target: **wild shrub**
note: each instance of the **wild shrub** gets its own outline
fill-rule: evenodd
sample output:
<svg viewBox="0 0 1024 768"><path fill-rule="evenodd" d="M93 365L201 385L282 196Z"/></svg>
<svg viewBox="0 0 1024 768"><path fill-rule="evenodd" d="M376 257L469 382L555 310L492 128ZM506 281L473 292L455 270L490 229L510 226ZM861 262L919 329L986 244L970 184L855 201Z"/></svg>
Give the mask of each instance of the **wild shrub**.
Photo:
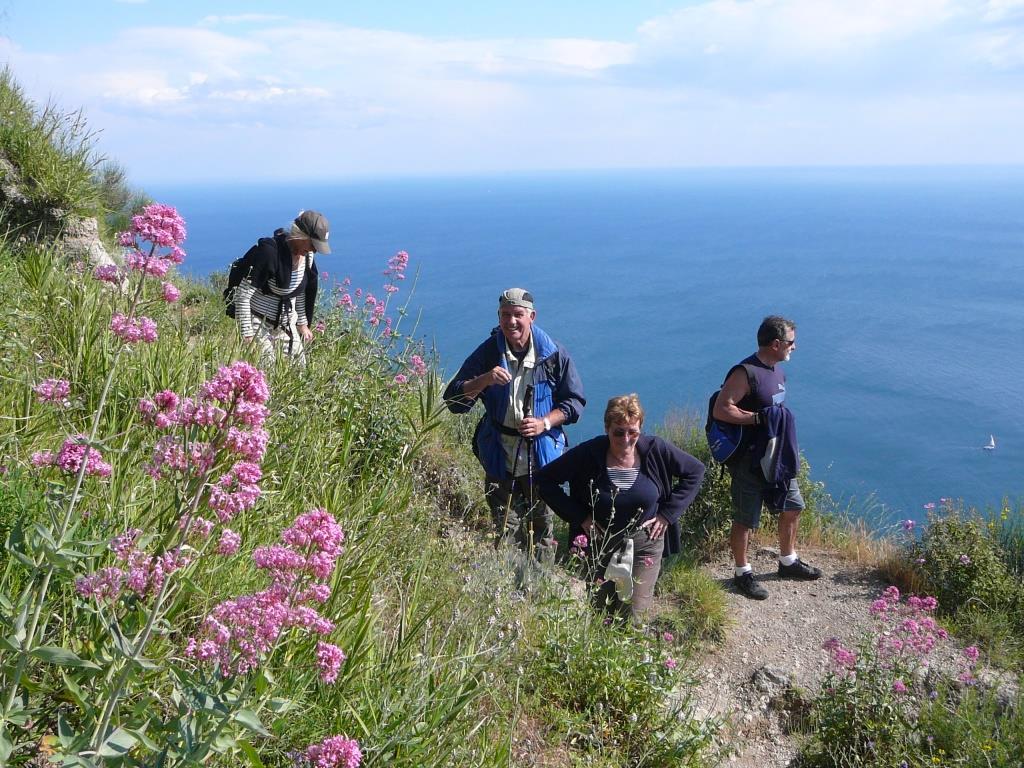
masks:
<svg viewBox="0 0 1024 768"><path fill-rule="evenodd" d="M939 687L944 691L952 690L948 682L933 682L930 690L924 689L922 673L934 657L934 649L949 637L933 618L939 603L932 597L911 597L903 601L897 587L889 587L870 607L876 622L875 630L861 637L851 649L833 637L823 645L831 657L831 669L822 684L821 693L813 703L811 721L812 735L802 754L802 764L826 767L924 765L931 748L930 733L922 729L921 708L940 697ZM973 684L978 648L967 647L961 655L963 668L956 682L961 686ZM953 697L946 697L942 704L956 708L967 706ZM977 743L962 745L958 754L967 754Z"/></svg>
<svg viewBox="0 0 1024 768"><path fill-rule="evenodd" d="M16 230L44 226L52 220L54 210L85 216L96 215L101 201L93 177L101 160L95 152L95 136L88 128L81 112L66 114L51 104L39 109L28 99L16 81L10 68L5 67L0 70L0 113L5 117L0 123L0 157L10 163L6 172L0 167L0 174L15 174L5 182L15 184L25 199L16 205L8 205L1 218Z"/></svg>
<svg viewBox="0 0 1024 768"><path fill-rule="evenodd" d="M929 589L951 613L970 605L982 605L991 610L1005 610L1012 607L1020 596L1020 582L1013 577L1005 562L1005 552L992 527L976 513L965 513L961 507L944 500L939 514L931 513L919 539L910 545L910 557L926 580Z"/></svg>

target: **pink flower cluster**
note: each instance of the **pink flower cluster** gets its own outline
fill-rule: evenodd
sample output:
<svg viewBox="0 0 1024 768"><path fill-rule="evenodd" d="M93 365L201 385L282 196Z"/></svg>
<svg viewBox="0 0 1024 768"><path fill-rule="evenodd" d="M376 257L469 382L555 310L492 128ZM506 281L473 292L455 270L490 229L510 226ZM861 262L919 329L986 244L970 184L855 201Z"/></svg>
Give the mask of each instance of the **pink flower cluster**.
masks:
<svg viewBox="0 0 1024 768"><path fill-rule="evenodd" d="M92 275L96 280L113 284L119 284L121 280L120 270L116 265L111 264L97 266L94 270Z"/></svg>
<svg viewBox="0 0 1024 768"><path fill-rule="evenodd" d="M125 263L128 268L154 277L161 278L167 274L172 264L171 260L144 253L138 250L128 252L125 256Z"/></svg>
<svg viewBox="0 0 1024 768"><path fill-rule="evenodd" d="M570 548L570 554L580 556L584 554L589 544L589 540L586 534L580 533L572 541Z"/></svg>
<svg viewBox="0 0 1024 768"><path fill-rule="evenodd" d="M910 596L903 604L898 587L890 586L883 593L882 597L872 603L870 612L881 622L875 647L888 665L901 661L919 662L927 656L939 641L948 638L946 630L938 626L933 616L939 604L935 597Z"/></svg>
<svg viewBox="0 0 1024 768"><path fill-rule="evenodd" d="M834 668L842 674L854 671L857 661L857 654L852 650L845 647L838 638L832 637L825 641L823 648L830 653L831 660Z"/></svg>
<svg viewBox="0 0 1024 768"><path fill-rule="evenodd" d="M258 464L245 461L238 461L212 486L209 494L208 505L222 522L228 522L240 513L253 507L262 493L258 484L263 474Z"/></svg>
<svg viewBox="0 0 1024 768"><path fill-rule="evenodd" d="M174 207L164 204L154 203L144 207L141 213L132 217L131 231L119 234L119 244L127 246L132 245L136 238L160 246L171 248L178 246L185 240L187 233L184 221Z"/></svg>
<svg viewBox="0 0 1024 768"><path fill-rule="evenodd" d="M294 627L324 636L334 630L333 622L322 616L312 604L325 602L331 596L329 583L344 540L344 533L333 517L321 508L300 515L281 535L283 544L258 548L253 554L253 560L258 568L268 571L272 580L271 586L263 591L222 602L203 621L198 636L189 640L185 654L199 661L217 664L223 677L244 674L257 667L263 657L272 650L283 632ZM324 682L335 680L345 654L333 645L322 642L317 645L317 664Z"/></svg>
<svg viewBox="0 0 1024 768"><path fill-rule="evenodd" d="M170 436L163 437L156 444L152 460L146 471L157 479L175 471L201 477L212 468L217 458L210 443L195 440L193 427L207 428L223 434L223 445L240 459L235 466L219 479L211 492L211 506L223 521L252 506L259 494L260 463L265 452L269 437L262 427L269 413L265 404L270 395L263 373L247 362L239 361L220 369L216 375L201 386L198 398L182 398L170 389L139 401L138 408L145 421L161 429L181 427L189 431L194 438L188 441Z"/></svg>
<svg viewBox="0 0 1024 768"><path fill-rule="evenodd" d="M359 746L358 741L339 735L325 738L321 743L311 745L306 749L302 756L304 763L311 768L358 768L362 760L362 753Z"/></svg>
<svg viewBox="0 0 1024 768"><path fill-rule="evenodd" d="M241 544L241 537L238 533L227 528L223 528L216 550L217 555L229 556L237 553Z"/></svg>
<svg viewBox="0 0 1024 768"><path fill-rule="evenodd" d="M428 368L422 357L416 354L412 354L409 359L409 366L413 374L418 377L425 377L428 371Z"/></svg>
<svg viewBox="0 0 1024 768"><path fill-rule="evenodd" d="M320 676L322 681L329 684L335 682L338 676L341 666L345 660L346 656L342 649L330 643L322 641L318 641L316 654L318 667L320 672Z"/></svg>
<svg viewBox="0 0 1024 768"><path fill-rule="evenodd" d="M124 258L126 266L130 269L155 278L163 278L174 264L182 264L185 254L180 246L186 236L185 222L172 206L155 203L144 207L141 213L133 217L130 230L119 234L117 238L119 244L127 249ZM162 287L162 296L166 302L177 301L180 294L173 284L165 282ZM94 275L99 279L114 282L115 274L108 271L102 277L98 272ZM149 247L141 246L142 242L150 243Z"/></svg>
<svg viewBox="0 0 1024 768"><path fill-rule="evenodd" d="M134 317L128 317L121 313L115 313L111 320L110 328L113 333L127 343L135 343L141 341L147 343L154 343L158 337L156 321L144 316Z"/></svg>
<svg viewBox="0 0 1024 768"><path fill-rule="evenodd" d="M42 381L33 388L39 402L52 404L65 407L70 406L70 401L68 397L70 393L70 383L64 379L47 378Z"/></svg>
<svg viewBox="0 0 1024 768"><path fill-rule="evenodd" d="M141 599L160 591L168 575L188 565L190 558L183 552L169 550L157 555L150 555L136 545L142 532L138 529L130 529L110 542L110 547L118 561L124 563L123 567L114 566L103 568L89 575L76 580L75 589L81 596L111 602L118 599L125 588Z"/></svg>
<svg viewBox="0 0 1024 768"><path fill-rule="evenodd" d="M59 452L41 451L32 454L31 461L34 467L55 466L67 474L75 474L81 469L83 460L86 464L86 474L102 477L109 477L112 471L111 465L103 460L102 456L97 449L87 447L85 443L88 439L83 435L77 435L66 439Z"/></svg>
<svg viewBox="0 0 1024 768"><path fill-rule="evenodd" d="M389 259L387 269L383 272L384 276L396 280L405 280L405 275L404 273L408 266L409 260L409 254L405 251L399 251Z"/></svg>
<svg viewBox="0 0 1024 768"><path fill-rule="evenodd" d="M151 462L143 467L146 473L155 479L160 479L174 472L196 476L202 476L211 469L217 457L213 449L208 443L197 441L189 441L187 453L181 441L173 436L167 435L160 438L155 445Z"/></svg>

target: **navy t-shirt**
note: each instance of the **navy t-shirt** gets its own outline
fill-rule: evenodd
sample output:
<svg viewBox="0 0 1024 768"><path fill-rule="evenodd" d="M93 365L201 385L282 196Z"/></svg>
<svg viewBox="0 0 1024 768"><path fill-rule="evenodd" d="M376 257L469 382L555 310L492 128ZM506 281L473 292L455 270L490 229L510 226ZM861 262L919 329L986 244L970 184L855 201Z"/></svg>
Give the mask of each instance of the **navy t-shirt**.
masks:
<svg viewBox="0 0 1024 768"><path fill-rule="evenodd" d="M746 396L737 404L741 409L749 411L758 411L769 406L782 404L786 397L786 376L779 366L769 367L753 354L740 363L750 365L756 382L756 391Z"/></svg>

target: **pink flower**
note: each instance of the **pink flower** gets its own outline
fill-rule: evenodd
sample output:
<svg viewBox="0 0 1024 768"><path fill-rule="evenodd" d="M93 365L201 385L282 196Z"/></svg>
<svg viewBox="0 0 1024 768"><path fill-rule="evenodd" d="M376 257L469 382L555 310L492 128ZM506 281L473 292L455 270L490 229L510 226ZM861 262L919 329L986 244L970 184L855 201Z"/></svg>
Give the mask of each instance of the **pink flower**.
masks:
<svg viewBox="0 0 1024 768"><path fill-rule="evenodd" d="M902 694L906 693L908 689L905 683L900 679L895 679L892 684L892 691L898 694Z"/></svg>
<svg viewBox="0 0 1024 768"><path fill-rule="evenodd" d="M572 545L581 549L585 549L589 545L589 540L586 534L581 533L576 536L573 540Z"/></svg>
<svg viewBox="0 0 1024 768"><path fill-rule="evenodd" d="M673 658L670 657L665 660L664 665L666 669L673 670L677 668L677 661Z"/></svg>
<svg viewBox="0 0 1024 768"><path fill-rule="evenodd" d="M410 356L409 364L413 374L419 377L422 377L426 375L428 371L428 367L421 356L415 354Z"/></svg>
<svg viewBox="0 0 1024 768"><path fill-rule="evenodd" d="M312 768L357 768L361 765L362 755L358 741L337 735L328 738L317 744L311 745L305 750L304 757Z"/></svg>
<svg viewBox="0 0 1024 768"><path fill-rule="evenodd" d="M64 379L47 378L38 384L33 388L39 403L49 403L64 407L70 406L70 400L67 398L70 393L70 383Z"/></svg>
<svg viewBox="0 0 1024 768"><path fill-rule="evenodd" d="M959 558L960 564L965 565L970 565L972 561L970 557L966 554L961 554Z"/></svg>
<svg viewBox="0 0 1024 768"><path fill-rule="evenodd" d="M134 343L140 341L147 343L154 343L158 337L156 323L150 318L142 316L135 318L129 318L119 312L112 317L110 328L113 333L127 343Z"/></svg>
<svg viewBox="0 0 1024 768"><path fill-rule="evenodd" d="M675 638L674 637L673 633L667 631L662 633L662 638L664 642L669 643L673 642Z"/></svg>
<svg viewBox="0 0 1024 768"><path fill-rule="evenodd" d="M914 520L911 519L907 519L902 522L903 531L910 532L914 530L916 524Z"/></svg>
<svg viewBox="0 0 1024 768"><path fill-rule="evenodd" d="M112 466L103 460L99 451L84 444L87 439L83 434L67 438L57 455L50 451L35 452L30 459L35 467L55 466L67 474L76 474L80 469L84 460L86 464L86 474L101 477L109 477L112 472Z"/></svg>
<svg viewBox="0 0 1024 768"><path fill-rule="evenodd" d="M932 510L936 508L936 504L934 502L930 502L923 505L923 508L927 510Z"/></svg>
<svg viewBox="0 0 1024 768"><path fill-rule="evenodd" d="M115 601L120 595L124 581L124 572L118 567L105 567L87 576L76 579L75 588L79 595L98 600Z"/></svg>
<svg viewBox="0 0 1024 768"><path fill-rule="evenodd" d="M184 221L173 206L154 203L144 207L140 214L132 217L131 232L134 236L157 245L168 247L179 246L185 240L187 232Z"/></svg>
<svg viewBox="0 0 1024 768"><path fill-rule="evenodd" d="M318 641L316 655L316 661L320 674L321 680L326 683L333 683L337 679L341 665L345 661L346 657L345 653L338 647L332 644L322 641Z"/></svg>
<svg viewBox="0 0 1024 768"><path fill-rule="evenodd" d="M238 533L226 528L222 532L216 550L216 554L226 556L235 554L239 549L241 542L241 537Z"/></svg>
<svg viewBox="0 0 1024 768"><path fill-rule="evenodd" d="M165 302L170 303L177 302L180 298L180 291L173 283L167 282L162 283L162 295Z"/></svg>
<svg viewBox="0 0 1024 768"><path fill-rule="evenodd" d="M395 375L394 382L399 385L405 385L408 381L408 377L400 373Z"/></svg>
<svg viewBox="0 0 1024 768"><path fill-rule="evenodd" d="M96 267L93 272L93 276L96 280L113 284L120 284L120 276L118 266L111 264L106 265L101 265Z"/></svg>
<svg viewBox="0 0 1024 768"><path fill-rule="evenodd" d="M979 649L975 646L969 646L964 648L962 652L965 658L972 662L976 662L979 657Z"/></svg>

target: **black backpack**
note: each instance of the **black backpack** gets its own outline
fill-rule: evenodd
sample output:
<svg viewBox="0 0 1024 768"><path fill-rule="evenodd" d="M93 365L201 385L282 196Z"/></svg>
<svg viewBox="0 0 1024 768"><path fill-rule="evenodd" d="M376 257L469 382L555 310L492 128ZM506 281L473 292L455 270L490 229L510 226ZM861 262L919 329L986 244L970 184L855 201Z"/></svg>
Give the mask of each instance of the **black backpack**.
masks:
<svg viewBox="0 0 1024 768"><path fill-rule="evenodd" d="M223 291L223 295L225 306L225 314L231 318L235 318L234 291L243 279L249 276L252 270L251 265L247 263L248 257L257 246L253 246L244 256L233 261L229 270L227 286Z"/></svg>
<svg viewBox="0 0 1024 768"><path fill-rule="evenodd" d="M745 453L741 448L746 445L749 432L741 425L720 421L713 418L714 406L721 391L721 387L709 397L705 431L706 437L712 457L717 462L729 467ZM739 364L730 369L725 378L727 380L734 370L742 367L746 373L751 396L756 392L757 384L751 365L745 364Z"/></svg>

